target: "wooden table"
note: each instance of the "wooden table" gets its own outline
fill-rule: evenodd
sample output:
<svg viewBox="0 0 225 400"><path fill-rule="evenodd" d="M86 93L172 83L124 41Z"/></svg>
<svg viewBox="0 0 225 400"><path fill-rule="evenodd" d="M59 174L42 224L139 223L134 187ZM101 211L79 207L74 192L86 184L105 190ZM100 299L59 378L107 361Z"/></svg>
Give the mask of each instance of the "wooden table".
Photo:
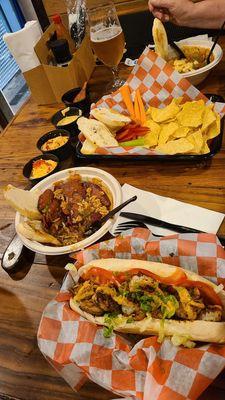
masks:
<svg viewBox="0 0 225 400"><path fill-rule="evenodd" d="M37 347L36 334L42 311L48 302L54 297L60 286L65 272L63 268L67 260L66 256L48 257L36 255L34 260L28 258L22 269L10 276L1 269L0 276L0 399L44 400L79 399L110 399L116 396L91 383L85 384L78 394L74 393L45 360ZM211 161L199 163L148 162L137 164L132 162L126 163L101 162L91 165L101 168L115 176L121 184L127 183L152 192L211 209L217 211L225 212L225 183L224 179L225 163L225 142L221 151ZM22 169L25 162L38 153L36 146L37 139L46 132L53 128L50 122L51 115L62 105L42 106L37 106L31 98L0 137L0 149L1 187L9 183L22 188L26 186L27 182L22 174ZM4 202L1 191L0 196L0 252L2 253L13 235L14 231L14 211ZM225 58L199 88L204 92L221 94L225 97ZM93 99L99 97L104 89L104 85L109 78L109 74L105 67L97 67L90 82ZM221 400L225 398L225 375L221 374L200 398L206 400ZM128 70L123 66L122 75L127 76ZM219 231L225 235L225 224ZM76 160L73 165L80 165Z"/></svg>

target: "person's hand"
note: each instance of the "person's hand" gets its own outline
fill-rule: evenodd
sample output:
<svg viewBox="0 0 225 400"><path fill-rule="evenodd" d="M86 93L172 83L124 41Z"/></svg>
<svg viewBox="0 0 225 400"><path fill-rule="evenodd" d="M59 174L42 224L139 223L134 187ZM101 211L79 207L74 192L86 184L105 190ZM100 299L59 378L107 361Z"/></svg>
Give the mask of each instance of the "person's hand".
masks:
<svg viewBox="0 0 225 400"><path fill-rule="evenodd" d="M171 20L174 23L178 25L185 25L188 20L191 16L194 3L190 0L149 0L148 5L149 5L149 9L153 14L157 18L164 22Z"/></svg>

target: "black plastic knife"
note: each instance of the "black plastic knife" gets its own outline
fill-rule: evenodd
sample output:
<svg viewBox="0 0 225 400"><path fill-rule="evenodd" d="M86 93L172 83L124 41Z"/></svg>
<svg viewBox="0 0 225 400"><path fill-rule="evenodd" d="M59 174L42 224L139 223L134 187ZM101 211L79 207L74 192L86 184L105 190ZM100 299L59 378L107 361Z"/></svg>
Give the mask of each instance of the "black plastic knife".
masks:
<svg viewBox="0 0 225 400"><path fill-rule="evenodd" d="M120 216L125 218L138 221L149 224L154 226L163 228L175 231L175 232L184 233L202 233L204 232L196 229L183 226L174 224L164 221L148 216L140 214L128 212L122 212L121 211Z"/></svg>

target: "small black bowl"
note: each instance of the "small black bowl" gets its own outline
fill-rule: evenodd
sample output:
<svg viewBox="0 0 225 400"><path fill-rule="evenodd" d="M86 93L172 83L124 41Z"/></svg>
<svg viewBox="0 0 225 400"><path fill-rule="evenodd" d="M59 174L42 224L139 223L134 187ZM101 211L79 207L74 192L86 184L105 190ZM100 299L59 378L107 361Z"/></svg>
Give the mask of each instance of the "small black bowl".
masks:
<svg viewBox="0 0 225 400"><path fill-rule="evenodd" d="M51 121L54 126L58 129L64 129L70 132L71 136L77 136L79 132L77 124L77 120L68 124L62 125L60 125L60 127L57 125L59 121L66 117L75 115L79 117L82 115L82 111L78 108L74 107L68 107L68 110L64 116L62 112L66 109L63 109L57 112L52 116Z"/></svg>
<svg viewBox="0 0 225 400"><path fill-rule="evenodd" d="M71 143L70 134L68 131L61 129L57 129L52 131L48 132L40 138L39 139L37 143L37 148L44 154L51 152L50 153L56 156L61 160L65 160L66 159L70 156L73 149ZM50 139L55 138L60 136L66 137L68 138L67 142L63 145L53 150L43 150L42 148L43 144L47 142Z"/></svg>
<svg viewBox="0 0 225 400"><path fill-rule="evenodd" d="M58 157L53 154L49 153L47 153L35 157L30 160L30 161L26 163L23 169L23 175L28 179L34 184L38 183L39 182L43 179L47 177L56 172L59 168L59 161ZM39 159L48 160L52 160L57 162L57 163L54 169L46 175L45 175L42 177L34 179L30 178L31 173L34 160L35 161Z"/></svg>
<svg viewBox="0 0 225 400"><path fill-rule="evenodd" d="M90 114L90 106L91 105L89 95L89 91L87 86L86 91L86 96L83 100L76 102L74 101L75 95L76 97L81 90L81 88L79 87L70 90L63 94L63 95L61 99L64 104L68 107L76 107L82 110L82 111L85 116Z"/></svg>

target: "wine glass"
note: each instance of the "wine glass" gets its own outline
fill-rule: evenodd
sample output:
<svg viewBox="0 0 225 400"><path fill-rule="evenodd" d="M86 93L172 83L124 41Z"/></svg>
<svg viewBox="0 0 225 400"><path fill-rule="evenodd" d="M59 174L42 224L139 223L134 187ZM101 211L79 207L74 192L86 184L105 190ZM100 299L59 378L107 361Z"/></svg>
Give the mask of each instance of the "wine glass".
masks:
<svg viewBox="0 0 225 400"><path fill-rule="evenodd" d="M90 35L91 45L98 59L103 62L106 66L110 67L113 75L113 82L107 88L108 92L113 91L117 89L124 84L125 81L119 78L118 70L118 66L123 56L125 44L124 36L116 11L114 4L112 2L108 2L103 5L89 9L87 13L90 29Z"/></svg>

